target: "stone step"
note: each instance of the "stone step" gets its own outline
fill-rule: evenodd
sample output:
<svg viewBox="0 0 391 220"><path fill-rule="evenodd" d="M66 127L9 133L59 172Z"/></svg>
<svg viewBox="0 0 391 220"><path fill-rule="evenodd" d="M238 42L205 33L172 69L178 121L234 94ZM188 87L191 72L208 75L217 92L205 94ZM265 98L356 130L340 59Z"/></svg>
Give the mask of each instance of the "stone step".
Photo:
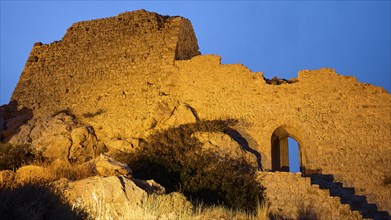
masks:
<svg viewBox="0 0 391 220"><path fill-rule="evenodd" d="M332 175L315 174L310 176L309 175L310 180L310 184L314 187L321 189L328 193L333 198L339 199L339 203L348 205L351 210L356 214L360 213L361 216L365 219L382 219L391 220L389 213L384 211L379 211L377 205L368 202L365 196L355 194L355 189L352 187L344 187L343 182L334 182L334 179Z"/></svg>

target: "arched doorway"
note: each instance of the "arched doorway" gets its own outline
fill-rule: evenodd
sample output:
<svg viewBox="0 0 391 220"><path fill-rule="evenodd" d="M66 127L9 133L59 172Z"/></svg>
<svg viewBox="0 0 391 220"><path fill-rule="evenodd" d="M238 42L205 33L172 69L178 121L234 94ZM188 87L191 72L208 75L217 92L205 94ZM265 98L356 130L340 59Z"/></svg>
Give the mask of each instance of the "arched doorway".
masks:
<svg viewBox="0 0 391 220"><path fill-rule="evenodd" d="M298 171L304 172L304 168L302 154L302 147L301 140L297 136L293 134L288 132L290 127L284 126L279 126L273 133L271 139L271 147L272 169L273 171L290 172L300 172Z"/></svg>

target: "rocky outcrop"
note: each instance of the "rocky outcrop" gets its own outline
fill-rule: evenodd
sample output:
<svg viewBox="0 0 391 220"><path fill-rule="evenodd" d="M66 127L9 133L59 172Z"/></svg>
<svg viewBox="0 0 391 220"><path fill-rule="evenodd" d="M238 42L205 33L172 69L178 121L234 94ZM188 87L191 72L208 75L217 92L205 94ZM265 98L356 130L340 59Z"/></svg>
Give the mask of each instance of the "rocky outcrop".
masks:
<svg viewBox="0 0 391 220"><path fill-rule="evenodd" d="M197 40L190 22L185 18L164 16L140 10L121 14L115 17L79 22L69 28L61 41L48 44L38 43L34 45L13 95L11 105L0 107L0 140L16 145L27 144L51 161L61 157L81 164L94 158L107 150L101 140L108 145L109 150L130 153L139 145L132 140L146 139L160 130L200 121L232 118L241 121L235 129L246 135L246 140L241 143L228 133L197 133L192 136L204 144L202 150L211 151L219 155L256 160L257 166L266 170L281 171L280 158L289 158L284 143L290 136L299 143L301 168L304 172L317 170L340 176L341 182L352 186L382 210L391 212L391 189L383 184L382 178L391 167L390 139L391 135L391 95L384 89L359 82L354 78L337 74L333 69L305 70L299 72L297 79L287 80L275 78L266 80L261 72L252 72L241 64L221 64L221 57L214 55L199 56ZM102 168L101 175L112 175L110 169ZM296 181L285 176L276 181ZM30 167L27 171L32 173L41 169ZM242 149L253 154L242 153Z"/></svg>
<svg viewBox="0 0 391 220"><path fill-rule="evenodd" d="M127 211L126 208L141 206L143 200L147 193L136 185L133 181L123 176L117 176L103 177L95 176L82 180L71 182L65 179L62 179L52 184L57 190L61 192L70 203L74 206L83 208L92 215L93 219L99 216L105 220L104 211L112 213L116 213L118 215L112 217L119 218L124 217Z"/></svg>
<svg viewBox="0 0 391 220"><path fill-rule="evenodd" d="M106 150L105 145L99 141L92 126L86 125L77 120L76 117L69 113L70 112L63 111L48 117L35 118L20 127L18 132L16 133L10 138L9 143L14 145L29 144L38 153L50 161L60 158L66 158L72 161L85 162L97 156Z"/></svg>
<svg viewBox="0 0 391 220"><path fill-rule="evenodd" d="M250 163L254 167L258 167L256 156L250 153L245 151L241 145L231 137L229 135L222 132L196 132L191 135L202 143L202 151L212 152L221 158L225 158L230 157L234 159L239 159L239 160L243 159Z"/></svg>
<svg viewBox="0 0 391 220"><path fill-rule="evenodd" d="M141 180L133 178L132 179L132 180L136 185L144 190L149 194L156 194L160 195L165 193L166 192L165 188L158 183L151 179L152 180Z"/></svg>
<svg viewBox="0 0 391 220"><path fill-rule="evenodd" d="M191 204L182 194L178 193L163 194L150 191L152 185L158 186L154 182L134 179L129 179L124 176L116 176L104 177L97 176L73 182L66 179L62 179L51 184L55 189L63 194L65 198L73 207L83 209L94 219L161 219L177 219L183 216L189 218L192 208ZM160 185L161 190L165 190Z"/></svg>
<svg viewBox="0 0 391 220"><path fill-rule="evenodd" d="M34 149L39 152L42 152L43 156L49 159L64 158L68 157L69 148L71 147L72 143L72 139L70 133L77 125L77 123L73 117L65 113L61 113L49 118L37 119L35 123L31 126L32 128L28 136L31 138L31 144ZM20 137L19 133L11 142Z"/></svg>
<svg viewBox="0 0 391 220"><path fill-rule="evenodd" d="M132 172L130 168L125 164L117 161L113 159L106 155L103 155L103 154L98 157L94 159L87 163L87 165L90 164L94 167L95 170L97 175L106 177L109 176L116 176L123 175L129 178L130 177L132 176Z"/></svg>
<svg viewBox="0 0 391 220"><path fill-rule="evenodd" d="M172 127L176 127L182 124L188 124L197 122L199 119L196 110L188 104L175 102L171 100L170 101L166 100L168 101L163 101L159 102L155 105L152 114L151 112L152 117L144 123L145 128L153 128L166 129Z"/></svg>
<svg viewBox="0 0 391 220"><path fill-rule="evenodd" d="M116 138L106 142L106 146L113 154L113 152L122 153L132 153L139 149L140 142L141 140L137 138L123 138L125 139L120 138Z"/></svg>
<svg viewBox="0 0 391 220"><path fill-rule="evenodd" d="M68 157L71 161L84 162L94 158L104 151L105 147L103 144L99 142L95 134L93 127L89 126L82 126L72 130L71 133L72 144L69 149L69 153Z"/></svg>

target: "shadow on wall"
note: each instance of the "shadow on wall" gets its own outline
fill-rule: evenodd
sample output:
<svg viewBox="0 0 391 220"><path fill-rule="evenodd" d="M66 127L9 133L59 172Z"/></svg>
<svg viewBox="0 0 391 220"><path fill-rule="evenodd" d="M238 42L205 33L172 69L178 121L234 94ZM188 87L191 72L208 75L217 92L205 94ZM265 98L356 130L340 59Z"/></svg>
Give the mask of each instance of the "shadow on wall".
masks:
<svg viewBox="0 0 391 220"><path fill-rule="evenodd" d="M19 186L11 189L7 188L0 190L0 219L87 219L88 215L82 210L75 209L69 204L64 202L52 189L47 186L30 184Z"/></svg>
<svg viewBox="0 0 391 220"><path fill-rule="evenodd" d="M20 127L25 124L31 119L32 119L34 115L32 110L25 107L21 108L23 109L18 110L18 102L16 101L12 101L7 105L0 106L0 141L7 141L9 140L20 131Z"/></svg>
<svg viewBox="0 0 391 220"><path fill-rule="evenodd" d="M237 131L231 128L228 128L224 133L228 135L240 145L242 150L246 152L248 152L252 154L256 157L257 160L258 170L263 170L261 161L262 157L260 153L250 147L248 141Z"/></svg>

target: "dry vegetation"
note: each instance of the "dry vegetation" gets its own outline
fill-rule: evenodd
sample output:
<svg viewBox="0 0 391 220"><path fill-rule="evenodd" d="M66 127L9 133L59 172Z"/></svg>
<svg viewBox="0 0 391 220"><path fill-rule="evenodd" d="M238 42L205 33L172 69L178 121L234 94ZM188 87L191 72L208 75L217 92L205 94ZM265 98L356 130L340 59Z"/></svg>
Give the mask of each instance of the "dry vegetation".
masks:
<svg viewBox="0 0 391 220"><path fill-rule="evenodd" d="M72 164L64 160L58 160L52 163L44 160L42 156L31 149L29 145L24 145L14 146L8 143L0 143L0 170L16 170L23 166L30 165L34 165L46 168L47 169L46 178L44 178L48 181L53 181L58 180L62 178L66 178L70 180L77 180L84 179L91 176L95 176L95 171L93 166L89 163L81 164Z"/></svg>
<svg viewBox="0 0 391 220"><path fill-rule="evenodd" d="M263 188L255 181L253 168L246 161L230 158L222 158L212 152L200 151L201 143L190 135L197 131L212 132L228 132L236 121L230 120L216 120L214 121L202 121L192 124L183 125L156 133L142 143L141 150L132 155L119 155L118 157L130 165L136 178L143 179L153 179L163 185L170 194L158 195L153 194L146 196L140 207L123 206L126 215L119 216L117 210L113 209L110 204L105 202L103 198L96 198L94 207L86 207L82 204L68 204L46 184L62 178L73 180L83 179L95 175L94 168L87 163L83 164L73 164L59 160L52 163L45 162L27 146L14 146L5 143L0 146L0 163L1 169L16 169L23 165L31 164L38 165L47 169L48 178L43 182L21 185L10 188L2 189L0 195L0 204L7 204L0 207L0 219L17 219L24 218L26 214L31 219L52 218L62 216L66 219L117 219L121 218L132 219L156 219L160 218L177 219L267 219L269 215L267 206L260 206L258 201L263 201Z"/></svg>
<svg viewBox="0 0 391 220"><path fill-rule="evenodd" d="M249 212L240 210L230 209L221 205L208 205L201 203L193 205L181 194L176 192L164 195L147 195L140 206L124 205L121 211L126 210L125 212L120 212L126 214L118 214L119 210L114 209L110 204L104 201L104 199L98 200L95 201L95 205L91 207L86 207L82 204L73 204L73 207L84 210L88 213L91 218L96 219L192 219L196 220L213 219L240 219L255 220L280 219L270 214L268 207L265 205L258 205L256 210Z"/></svg>
<svg viewBox="0 0 391 220"><path fill-rule="evenodd" d="M263 189L254 178L255 171L250 164L243 159L234 159L229 157L223 158L213 152L206 152L201 150L202 145L192 134L199 131L206 132L228 132L236 121L232 120L214 120L212 121L202 121L192 124L186 124L175 128L171 128L154 134L142 143L139 151L125 158L120 158L132 168L135 177L141 179L153 179L164 186L168 192L178 191L182 192L190 200L194 203L201 202L208 205L214 205L219 204L229 208L251 212L255 210L257 205L257 200L263 200Z"/></svg>
<svg viewBox="0 0 391 220"><path fill-rule="evenodd" d="M176 192L164 195L147 195L140 206L125 204L122 208L125 214L118 214L119 210L114 209L112 204L108 203L102 198L96 198L94 205L87 207L80 203L69 204L62 199L60 195L47 185L27 184L25 185L16 187L12 189L1 189L0 195L0 219L162 219L235 219L256 219L258 220L269 219L270 214L267 206L260 205L252 212L247 212L239 210L228 209L227 207L216 205L206 205L201 203L194 206L181 194Z"/></svg>
<svg viewBox="0 0 391 220"><path fill-rule="evenodd" d="M83 164L60 163L53 163L51 164L41 164L45 167L49 169L48 172L51 174L54 181L62 178L66 178L70 180L79 180L87 178L96 175L96 173L93 166L92 165L87 163Z"/></svg>
<svg viewBox="0 0 391 220"><path fill-rule="evenodd" d="M36 153L31 149L29 145L24 145L14 146L8 143L0 143L0 170L15 170L22 166L23 165L39 162L43 160L42 156Z"/></svg>

